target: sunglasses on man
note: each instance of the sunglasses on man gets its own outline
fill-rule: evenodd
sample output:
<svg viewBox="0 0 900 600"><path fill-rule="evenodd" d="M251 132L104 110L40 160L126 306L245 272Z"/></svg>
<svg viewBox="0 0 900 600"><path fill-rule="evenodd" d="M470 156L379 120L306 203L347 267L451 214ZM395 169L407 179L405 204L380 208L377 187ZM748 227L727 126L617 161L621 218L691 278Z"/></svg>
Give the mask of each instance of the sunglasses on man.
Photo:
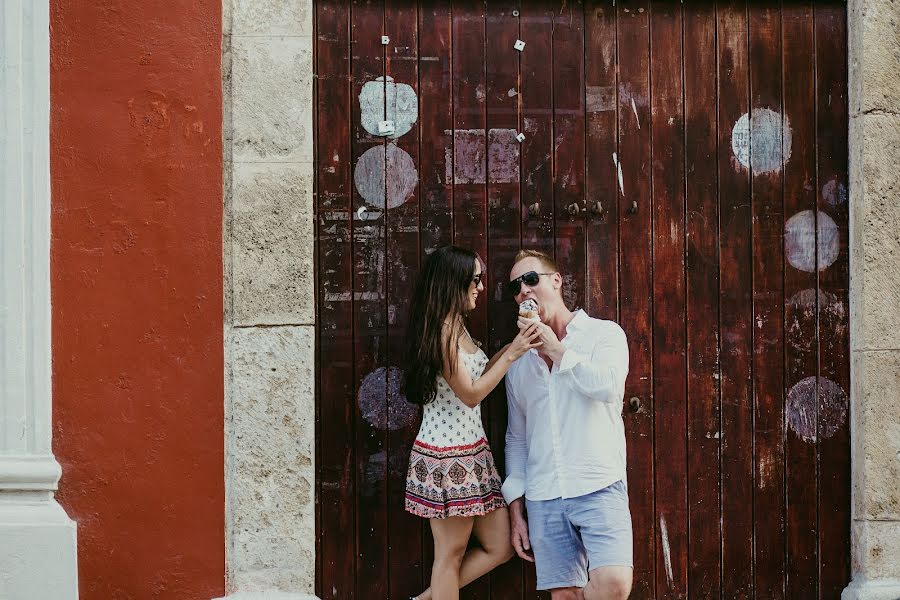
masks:
<svg viewBox="0 0 900 600"><path fill-rule="evenodd" d="M542 275L551 275L556 274L551 272L543 272L529 271L519 277L508 282L507 288L512 297L520 294L522 282L529 287L533 287L537 285Z"/></svg>

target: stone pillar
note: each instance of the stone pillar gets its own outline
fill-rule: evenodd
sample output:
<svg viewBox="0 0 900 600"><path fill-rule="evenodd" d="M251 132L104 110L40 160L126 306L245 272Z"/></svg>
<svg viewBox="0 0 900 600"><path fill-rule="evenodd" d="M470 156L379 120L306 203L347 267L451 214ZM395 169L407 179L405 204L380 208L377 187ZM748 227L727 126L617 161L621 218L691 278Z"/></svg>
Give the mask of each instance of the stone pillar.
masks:
<svg viewBox="0 0 900 600"><path fill-rule="evenodd" d="M62 471L51 451L50 224L49 133L49 11L47 2L11 0L0 3L0 198L0 597L11 600L30 600L41 598L67 600L78 597L76 558L76 527L53 497Z"/></svg>
<svg viewBox="0 0 900 600"><path fill-rule="evenodd" d="M851 417L852 463L852 561L853 579L842 595L843 600L895 600L900 598L900 325L900 167L900 5L890 0L851 0L849 7L850 125L851 313L852 398Z"/></svg>
<svg viewBox="0 0 900 600"><path fill-rule="evenodd" d="M313 205L313 53L311 0L223 0L223 51L225 167L226 479L226 547L228 600L295 600L312 598L315 583L314 362L315 319Z"/></svg>

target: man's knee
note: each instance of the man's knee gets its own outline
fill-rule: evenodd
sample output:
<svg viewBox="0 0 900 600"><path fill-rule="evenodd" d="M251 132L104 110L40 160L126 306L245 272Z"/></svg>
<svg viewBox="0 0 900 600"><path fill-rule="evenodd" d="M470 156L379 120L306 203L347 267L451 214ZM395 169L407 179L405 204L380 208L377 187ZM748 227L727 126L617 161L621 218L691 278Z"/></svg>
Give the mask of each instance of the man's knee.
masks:
<svg viewBox="0 0 900 600"><path fill-rule="evenodd" d="M628 598L632 585L633 572L630 568L619 567L615 568L602 568L591 572L588 584L584 590L584 600L624 600Z"/></svg>
<svg viewBox="0 0 900 600"><path fill-rule="evenodd" d="M584 596L578 588L571 587L569 588L560 588L551 590L551 600L583 600Z"/></svg>

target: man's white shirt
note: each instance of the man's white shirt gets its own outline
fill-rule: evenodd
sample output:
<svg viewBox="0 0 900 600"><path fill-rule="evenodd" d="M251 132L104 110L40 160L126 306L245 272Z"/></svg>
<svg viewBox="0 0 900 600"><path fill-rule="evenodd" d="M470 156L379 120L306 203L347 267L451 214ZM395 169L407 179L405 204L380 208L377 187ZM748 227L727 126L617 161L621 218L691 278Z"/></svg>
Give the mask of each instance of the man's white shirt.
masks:
<svg viewBox="0 0 900 600"><path fill-rule="evenodd" d="M561 341L565 351L559 363L550 370L534 348L513 363L505 377L509 411L505 453L507 477L501 488L507 504L524 495L531 501L578 497L604 488L619 480L626 481L625 435L622 414L624 392L629 360L626 335L616 322L592 318L579 309L568 324L565 337Z"/></svg>

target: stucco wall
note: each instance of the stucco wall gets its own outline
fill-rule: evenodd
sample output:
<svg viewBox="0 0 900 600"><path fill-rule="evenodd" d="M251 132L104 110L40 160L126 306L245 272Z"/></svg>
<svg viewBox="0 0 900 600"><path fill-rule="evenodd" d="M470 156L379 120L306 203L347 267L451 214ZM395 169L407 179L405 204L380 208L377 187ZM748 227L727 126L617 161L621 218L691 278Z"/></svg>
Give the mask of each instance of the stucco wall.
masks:
<svg viewBox="0 0 900 600"><path fill-rule="evenodd" d="M212 2L173 3L120 0L93 2L51 0L52 351L54 450L63 470L58 499L78 525L80 597L85 600L124 598L209 599L224 590L223 359L221 235L222 215L220 3Z"/></svg>

